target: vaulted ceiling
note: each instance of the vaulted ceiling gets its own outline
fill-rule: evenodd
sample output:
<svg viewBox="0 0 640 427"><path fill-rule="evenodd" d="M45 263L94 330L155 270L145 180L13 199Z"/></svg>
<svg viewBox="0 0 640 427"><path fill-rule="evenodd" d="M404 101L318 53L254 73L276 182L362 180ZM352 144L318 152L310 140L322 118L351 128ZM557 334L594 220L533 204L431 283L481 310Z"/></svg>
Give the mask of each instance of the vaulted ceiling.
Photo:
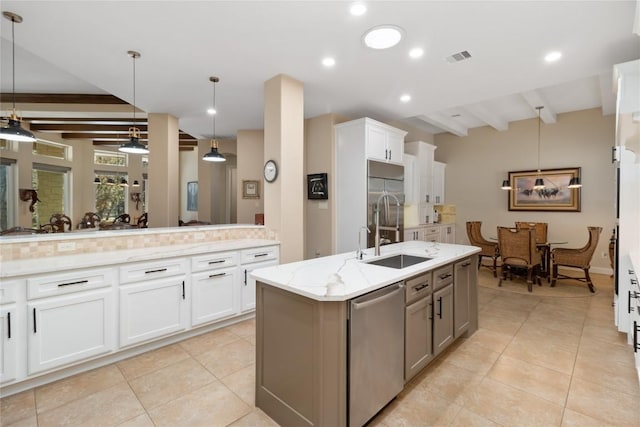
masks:
<svg viewBox="0 0 640 427"><path fill-rule="evenodd" d="M217 137L234 137L238 130L263 128L263 83L281 72L305 83L305 118L332 112L355 118L367 116L382 120L401 120L432 133L449 132L464 136L471 128L489 125L500 131L508 128L510 122L535 117L537 106L543 106L542 119L552 123L558 113L601 107L604 115L613 113L615 107L611 69L614 64L639 58L638 1L369 1L364 16L349 15L350 1L137 1L25 1L3 0L1 8L22 15L24 22L15 26L16 60L16 92L28 98L17 98L18 108L36 131L60 133L63 137L88 139L97 144L116 144L125 139L132 122L132 68L128 50L138 50L142 55L137 61L136 105L141 119L151 112L168 113L179 118L181 147L193 147L196 138L212 137L211 118L205 112L212 102L210 76L220 76L217 88ZM403 40L392 49L375 51L362 45L364 31L380 24L395 24L403 29ZM2 109L7 110L11 88L11 24L2 18ZM564 54L558 62L546 63L542 58L553 49ZM459 62L448 60L453 54L466 50L471 57ZM422 58L409 58L408 51L416 46L425 50ZM334 57L336 65L328 69L320 64L324 57ZM412 95L409 103L398 100L402 94Z"/></svg>

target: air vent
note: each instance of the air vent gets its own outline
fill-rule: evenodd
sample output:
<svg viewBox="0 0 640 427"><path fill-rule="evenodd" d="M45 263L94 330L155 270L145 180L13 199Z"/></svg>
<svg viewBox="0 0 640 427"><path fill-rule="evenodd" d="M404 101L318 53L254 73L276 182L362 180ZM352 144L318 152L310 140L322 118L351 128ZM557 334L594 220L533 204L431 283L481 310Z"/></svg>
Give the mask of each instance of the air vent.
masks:
<svg viewBox="0 0 640 427"><path fill-rule="evenodd" d="M459 62L467 59L471 58L471 55L467 50L456 53L455 53L450 56L446 57L446 60L451 63Z"/></svg>

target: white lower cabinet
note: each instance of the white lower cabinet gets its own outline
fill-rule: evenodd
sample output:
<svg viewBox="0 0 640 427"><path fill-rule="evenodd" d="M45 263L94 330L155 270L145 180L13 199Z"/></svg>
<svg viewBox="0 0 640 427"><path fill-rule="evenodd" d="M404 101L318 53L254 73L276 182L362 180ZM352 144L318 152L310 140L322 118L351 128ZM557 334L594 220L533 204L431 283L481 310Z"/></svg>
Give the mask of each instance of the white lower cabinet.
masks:
<svg viewBox="0 0 640 427"><path fill-rule="evenodd" d="M237 266L228 268L209 271L192 274L191 279L191 287L192 291L191 298L192 303L191 310L191 324L194 326L210 322L234 315L239 311L239 302L240 298L237 284L238 270Z"/></svg>
<svg viewBox="0 0 640 427"><path fill-rule="evenodd" d="M0 343L0 383L5 383L16 379L17 348L17 341L20 335L23 335L23 329L17 320L15 303L8 305L4 305L0 307L0 332L1 336Z"/></svg>
<svg viewBox="0 0 640 427"><path fill-rule="evenodd" d="M123 347L161 337L184 330L188 327L187 278L185 274L180 276L146 281L142 283L120 286L120 346Z"/></svg>
<svg viewBox="0 0 640 427"><path fill-rule="evenodd" d="M241 251L241 254L241 300L241 312L255 310L256 304L256 280L250 277L250 273L255 269L279 265L279 246L268 247Z"/></svg>
<svg viewBox="0 0 640 427"><path fill-rule="evenodd" d="M109 288L101 290L74 293L56 297L38 299L27 303L28 343L28 374L33 374L113 351L115 347L114 331L115 325L113 290Z"/></svg>
<svg viewBox="0 0 640 427"><path fill-rule="evenodd" d="M446 243L455 244L455 224L440 224L440 238L439 243Z"/></svg>

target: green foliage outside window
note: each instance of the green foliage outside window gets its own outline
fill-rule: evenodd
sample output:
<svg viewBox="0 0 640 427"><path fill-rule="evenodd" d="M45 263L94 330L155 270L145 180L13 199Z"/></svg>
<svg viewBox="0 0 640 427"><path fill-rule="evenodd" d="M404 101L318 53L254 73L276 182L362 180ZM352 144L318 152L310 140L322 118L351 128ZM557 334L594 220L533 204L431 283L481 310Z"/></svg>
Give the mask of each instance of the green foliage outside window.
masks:
<svg viewBox="0 0 640 427"><path fill-rule="evenodd" d="M99 178L101 179L101 183L96 185L96 213L101 217L103 221L108 221L112 220L119 215L125 213L125 200L126 194L125 187L118 185L122 176L116 175L101 175ZM108 184L107 180L112 179L115 184Z"/></svg>

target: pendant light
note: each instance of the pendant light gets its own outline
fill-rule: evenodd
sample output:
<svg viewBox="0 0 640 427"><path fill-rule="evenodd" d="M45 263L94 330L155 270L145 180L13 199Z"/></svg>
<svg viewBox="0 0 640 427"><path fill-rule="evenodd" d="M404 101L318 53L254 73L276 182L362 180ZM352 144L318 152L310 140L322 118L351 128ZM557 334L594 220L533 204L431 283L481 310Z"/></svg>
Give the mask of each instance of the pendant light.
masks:
<svg viewBox="0 0 640 427"><path fill-rule="evenodd" d="M13 99L12 112L9 117L2 119L8 121L0 129L0 139L22 142L36 142L36 137L31 132L23 128L22 129L20 118L19 120L16 114L15 97L15 52L14 29L15 23L21 23L23 20L21 16L11 12L4 11L3 16L12 22L12 89Z"/></svg>
<svg viewBox="0 0 640 427"><path fill-rule="evenodd" d="M570 180L568 187L569 188L578 188L582 187L581 181L580 177L572 177Z"/></svg>
<svg viewBox="0 0 640 427"><path fill-rule="evenodd" d="M503 180L502 182L501 189L506 190L511 190L512 188L509 180Z"/></svg>
<svg viewBox="0 0 640 427"><path fill-rule="evenodd" d="M543 106L536 107L538 114L538 160L537 177L534 186L534 190L541 190L545 188L544 180L541 178L540 161L540 129L541 121L540 112Z"/></svg>
<svg viewBox="0 0 640 427"><path fill-rule="evenodd" d="M210 162L222 162L226 161L225 157L220 153L218 151L218 144L216 138L216 127L215 129L217 111L216 110L216 95L215 88L217 81L218 83L220 78L213 76L208 79L213 83L213 99L212 122L212 132L211 147L211 151L203 156L202 160Z"/></svg>
<svg viewBox="0 0 640 427"><path fill-rule="evenodd" d="M136 51L127 51L128 55L132 57L133 61L133 105L132 103L133 111L133 118L134 126L129 129L129 142L123 144L119 147L119 151L134 154L148 154L149 152L147 147L139 142L140 132L139 128L135 127L136 119L135 93L136 95L135 86L135 60L142 55Z"/></svg>

